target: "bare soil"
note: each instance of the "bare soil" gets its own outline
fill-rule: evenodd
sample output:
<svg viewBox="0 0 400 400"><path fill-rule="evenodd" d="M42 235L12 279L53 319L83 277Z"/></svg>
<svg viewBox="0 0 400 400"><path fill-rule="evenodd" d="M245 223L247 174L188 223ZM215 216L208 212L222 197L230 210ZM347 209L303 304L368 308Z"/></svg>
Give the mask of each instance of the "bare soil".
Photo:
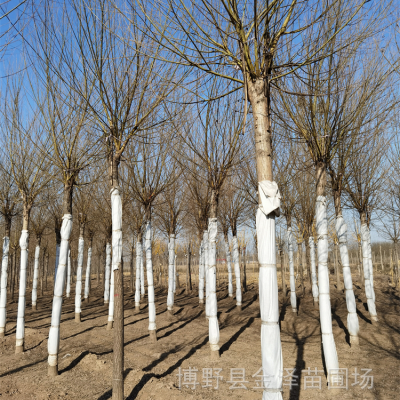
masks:
<svg viewBox="0 0 400 400"><path fill-rule="evenodd" d="M221 358L211 362L208 340L208 324L203 308L199 305L196 289L188 296L183 289L178 290L175 300L174 315L169 315L166 309L166 289L156 288L157 329L158 343L152 344L149 339L147 297L142 300L141 309L137 315L134 310L134 295L125 287L125 395L127 399L262 399L262 390L256 387L261 364L260 331L261 322L259 311L258 290L254 276L243 296L243 308L241 312L236 311L235 300L228 296L226 284L220 286L218 292L218 314L220 326ZM379 324L372 325L367 311L365 294L359 282L354 283L360 327L360 343L358 348L351 347L346 327L347 313L344 293L331 284L332 322L340 366L348 372L348 389L328 390L322 352L318 309L314 308L308 281L305 297L299 299L298 315L293 314L289 303L280 292L281 322L281 335L285 375L295 368L299 386L283 386L283 399L400 399L400 393L400 296L399 291L391 287L386 276L375 276L375 291ZM82 323L74 322L74 294L68 299L64 299L61 329L61 344L59 362L60 375L54 379L47 376L47 340L49 329L52 299L50 290L38 299L38 311L31 311L30 290L27 297L25 354L14 355L17 301L9 302L7 333L0 345L0 399L95 399L102 400L111 398L112 372L112 331L106 331L107 309L103 304L102 291L93 278L90 304L82 303ZM355 367L360 375L370 369L367 375L373 376L373 389L364 388L355 383ZM304 388L305 380L310 384L309 369L318 371L313 384L322 388ZM211 372L213 377L220 375L222 379L206 379L203 375ZM289 379L284 379L284 383L290 383ZM357 380L362 383L359 375Z"/></svg>

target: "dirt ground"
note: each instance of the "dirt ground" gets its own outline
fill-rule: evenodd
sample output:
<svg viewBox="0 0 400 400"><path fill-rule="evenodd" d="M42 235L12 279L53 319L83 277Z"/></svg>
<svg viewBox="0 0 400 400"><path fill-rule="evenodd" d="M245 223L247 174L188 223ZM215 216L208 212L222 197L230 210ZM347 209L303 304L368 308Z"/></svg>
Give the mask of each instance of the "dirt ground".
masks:
<svg viewBox="0 0 400 400"><path fill-rule="evenodd" d="M243 296L243 311L236 312L235 302L228 294L226 284L218 289L218 314L220 326L221 358L217 361L209 361L208 324L196 294L186 295L181 288L177 293L173 317L166 312L166 289L156 288L157 332L158 342L151 345L148 335L148 319L147 296L142 301L140 313L135 314L133 295L125 288L125 395L127 399L157 400L162 399L261 399L262 394L259 386L261 361L258 287L252 282ZM283 399L400 399L400 293L388 285L387 277L375 276L376 301L379 325L371 325L366 308L366 298L357 279L354 285L360 326L360 344L358 349L350 347L346 326L347 314L344 294L331 284L331 297L334 335L342 374L348 374L348 388L328 390L322 354L318 309L314 309L308 282L306 297L299 299L299 313L295 316L280 292L281 320L281 335L283 354L284 378ZM54 379L47 376L47 345L52 301L50 290L38 302L38 311L31 311L30 290L27 296L26 331L26 350L24 354L14 355L17 301L9 303L7 335L0 345L0 399L110 399L112 379L112 331L106 331L107 310L103 303L101 290L93 279L90 304L82 304L82 323L74 322L74 295L72 290L71 299L64 299L61 329L61 344L59 362L60 375ZM290 373L297 376L290 388Z"/></svg>

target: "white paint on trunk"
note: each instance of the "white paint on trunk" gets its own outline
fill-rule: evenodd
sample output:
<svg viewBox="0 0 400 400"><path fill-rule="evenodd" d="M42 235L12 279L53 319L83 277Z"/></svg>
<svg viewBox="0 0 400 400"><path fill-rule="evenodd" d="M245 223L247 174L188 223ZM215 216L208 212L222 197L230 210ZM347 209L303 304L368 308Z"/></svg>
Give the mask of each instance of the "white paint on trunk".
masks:
<svg viewBox="0 0 400 400"><path fill-rule="evenodd" d="M38 244L35 249L34 269L33 279L32 292L32 304L34 307L37 303L37 287L38 283L39 265L40 247Z"/></svg>
<svg viewBox="0 0 400 400"><path fill-rule="evenodd" d="M7 236L3 238L3 249L2 258L1 275L0 284L1 288L0 297L0 332L2 335L5 333L6 323L6 317L7 295L7 278L9 251L9 246L10 240Z"/></svg>
<svg viewBox="0 0 400 400"><path fill-rule="evenodd" d="M26 230L22 230L20 240L19 242L21 251L20 270L19 294L18 305L17 317L16 336L16 346L18 347L24 345L25 319L26 290L27 271L28 259L28 246L29 232Z"/></svg>
<svg viewBox="0 0 400 400"><path fill-rule="evenodd" d="M144 259L143 252L140 254L142 254L140 260L140 268L141 280L140 278L141 286L141 297L143 298L145 294L145 280L144 263ZM145 248L145 240L143 237L142 248L142 249Z"/></svg>
<svg viewBox="0 0 400 400"><path fill-rule="evenodd" d="M318 196L316 203L316 224L318 239L318 268L319 298L320 308L319 306L322 338L323 349L328 377L328 381L332 382L333 376L330 372L339 368L338 358L334 338L332 331L332 321L330 295L328 261L328 223L326 211L326 196Z"/></svg>
<svg viewBox="0 0 400 400"><path fill-rule="evenodd" d="M293 312L297 312L297 304L296 289L296 285L294 273L293 249L293 236L291 227L287 227L287 238L288 254L289 262L290 284L290 298L292 310Z"/></svg>
<svg viewBox="0 0 400 400"><path fill-rule="evenodd" d="M68 256L68 261L67 272L66 293L66 297L68 298L70 297L71 285L71 253L69 249Z"/></svg>
<svg viewBox="0 0 400 400"><path fill-rule="evenodd" d="M168 248L168 290L167 303L167 307L168 311L173 309L174 301L174 267L175 245L175 235L171 233Z"/></svg>
<svg viewBox="0 0 400 400"><path fill-rule="evenodd" d="M317 276L315 258L315 249L314 238L310 236L309 240L310 254L311 269L312 287L312 296L313 294L314 303L317 303L319 299L318 287L317 280Z"/></svg>
<svg viewBox="0 0 400 400"><path fill-rule="evenodd" d="M78 248L78 259L76 275L76 280L75 301L75 313L81 313L81 306L82 284L82 271L84 252L84 239L83 237L79 237Z"/></svg>
<svg viewBox="0 0 400 400"><path fill-rule="evenodd" d="M359 327L359 323L357 314L356 303L353 288L352 278L351 274L349 257L347 245L347 226L342 216L338 216L336 220L336 229L337 235L339 242L339 246L342 266L344 283L345 288L346 302L348 312L347 319L347 326L349 333L351 337L358 337Z"/></svg>
<svg viewBox="0 0 400 400"><path fill-rule="evenodd" d="M372 255L371 240L370 231L368 227L367 228L368 248L369 266L370 278L371 290L372 294L372 298L375 304L374 280L373 282L373 268Z"/></svg>
<svg viewBox="0 0 400 400"><path fill-rule="evenodd" d="M202 240L200 245L199 254L199 303L202 304L204 303L204 276L205 272L204 267L204 241Z"/></svg>
<svg viewBox="0 0 400 400"><path fill-rule="evenodd" d="M373 291L371 283L370 268L370 260L369 253L368 238L369 230L367 224L362 224L361 227L362 249L364 280L365 291L367 299L368 310L371 318L374 321L378 321L376 309L375 304L373 297Z"/></svg>
<svg viewBox="0 0 400 400"><path fill-rule="evenodd" d="M135 307L139 307L140 305L140 286L141 280L140 276L142 253L142 245L141 241L137 240L136 245L136 268L135 289Z"/></svg>
<svg viewBox="0 0 400 400"><path fill-rule="evenodd" d="M176 293L176 287L177 275L176 260L177 257L175 253L174 258L174 293Z"/></svg>
<svg viewBox="0 0 400 400"><path fill-rule="evenodd" d="M209 257L207 278L207 282L209 287L208 299L209 307L209 340L211 351L219 351L219 340L220 336L219 331L219 327L217 315L217 306L216 283L216 241L218 228L217 227L217 218L210 218L208 224Z"/></svg>
<svg viewBox="0 0 400 400"><path fill-rule="evenodd" d="M90 285L91 264L92 253L92 249L91 246L88 250L87 267L86 269L85 284L84 298L86 299L89 297Z"/></svg>
<svg viewBox="0 0 400 400"><path fill-rule="evenodd" d="M240 269L239 258L238 241L236 236L233 236L232 242L233 250L233 260L235 276L236 292L236 305L241 307L242 303L242 295L241 280Z"/></svg>
<svg viewBox="0 0 400 400"><path fill-rule="evenodd" d="M156 330L156 310L155 306L154 285L153 275L152 258L152 251L151 244L152 240L151 235L151 222L147 221L145 229L145 246L146 260L147 282L148 297L149 319L149 331Z"/></svg>
<svg viewBox="0 0 400 400"><path fill-rule="evenodd" d="M56 366L58 363L58 357L60 337L60 326L62 307L62 303L68 258L69 242L72 226L72 214L64 214L61 230L61 240L60 253L58 267L58 272L56 278L52 308L51 326L50 327L48 343L48 362L50 366Z"/></svg>
<svg viewBox="0 0 400 400"><path fill-rule="evenodd" d="M231 258L231 254L230 252L228 239L227 237L225 242L226 252L227 263L228 275L228 291L229 297L233 297L233 292L232 275Z"/></svg>
<svg viewBox="0 0 400 400"><path fill-rule="evenodd" d="M110 294L110 280L111 260L111 244L107 242L106 247L106 259L105 274L105 278L104 299L104 303L108 303L109 302Z"/></svg>
<svg viewBox="0 0 400 400"><path fill-rule="evenodd" d="M205 283L204 281L205 289L205 315L207 319L209 315L209 282L208 278L209 256L209 242L208 231L204 231L203 235L204 251L204 277Z"/></svg>

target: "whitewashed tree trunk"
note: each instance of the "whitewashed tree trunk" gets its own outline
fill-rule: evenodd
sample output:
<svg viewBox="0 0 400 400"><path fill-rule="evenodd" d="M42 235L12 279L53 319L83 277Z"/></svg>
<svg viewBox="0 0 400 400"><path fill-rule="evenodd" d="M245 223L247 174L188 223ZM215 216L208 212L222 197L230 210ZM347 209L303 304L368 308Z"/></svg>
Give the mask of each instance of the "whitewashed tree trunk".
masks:
<svg viewBox="0 0 400 400"><path fill-rule="evenodd" d="M356 303L353 288L347 244L347 226L342 216L341 215L336 218L336 229L339 245L343 274L344 284L345 288L346 302L348 312L347 319L347 327L350 335L351 345L359 345L358 331L359 333L359 324L356 307Z"/></svg>
<svg viewBox="0 0 400 400"><path fill-rule="evenodd" d="M68 259L67 274L66 291L66 297L68 298L70 297L71 285L71 253L69 249L68 255Z"/></svg>
<svg viewBox="0 0 400 400"><path fill-rule="evenodd" d="M17 316L16 337L16 353L22 353L24 350L25 317L26 291L27 270L28 260L28 246L29 232L26 230L22 230L20 240L19 242L21 250L20 271L19 291L18 308Z"/></svg>
<svg viewBox="0 0 400 400"><path fill-rule="evenodd" d="M33 278L32 291L32 309L36 311L37 305L37 290L38 282L39 266L40 246L41 245L37 245L35 249L34 270Z"/></svg>
<svg viewBox="0 0 400 400"><path fill-rule="evenodd" d="M372 298L375 304L374 280L373 279L373 268L372 255L371 240L370 231L367 225L368 248L369 264L370 280L372 296Z"/></svg>
<svg viewBox="0 0 400 400"><path fill-rule="evenodd" d="M369 251L368 242L368 234L369 230L367 224L362 224L361 227L362 249L363 265L365 293L366 293L368 309L372 322L377 322L378 320L375 304L373 297L372 284L371 286L370 266Z"/></svg>
<svg viewBox="0 0 400 400"><path fill-rule="evenodd" d="M312 289L312 293L314 301L314 305L318 304L319 297L317 280L317 276L315 258L315 249L314 238L310 236L309 240L310 254L311 269Z"/></svg>
<svg viewBox="0 0 400 400"><path fill-rule="evenodd" d="M145 229L145 246L146 260L147 282L148 299L149 317L149 328L148 328L151 340L153 341L157 341L156 328L156 316L155 299L154 290L153 269L152 265L151 230L151 222L147 221Z"/></svg>
<svg viewBox="0 0 400 400"><path fill-rule="evenodd" d="M228 291L229 297L233 297L233 293L232 274L231 259L231 255L229 245L228 238L225 239L226 255L227 260L228 278Z"/></svg>
<svg viewBox="0 0 400 400"><path fill-rule="evenodd" d="M328 381L332 383L333 376L330 372L339 368L338 358L334 338L332 331L332 321L330 295L328 261L328 222L326 212L326 196L318 196L316 203L316 223L318 239L318 273L320 313L320 318L322 338L323 349L328 377Z"/></svg>
<svg viewBox="0 0 400 400"><path fill-rule="evenodd" d="M204 231L203 235L204 249L204 277L205 283L204 281L205 287L205 315L207 319L209 315L209 282L208 278L209 258L209 242L208 231Z"/></svg>
<svg viewBox="0 0 400 400"><path fill-rule="evenodd" d="M136 311L140 311L140 298L141 270L142 246L142 244L141 240L137 240L136 245L136 269L135 290L135 307Z"/></svg>
<svg viewBox="0 0 400 400"><path fill-rule="evenodd" d="M259 268L259 290L261 325L261 348L263 379L264 383L263 400L282 400L282 387L283 365L281 342L279 324L279 311L278 288L276 261L275 209L279 209L279 201L280 197L276 182L263 181L259 183L259 195L261 200L261 204L257 211L256 220L257 240Z"/></svg>
<svg viewBox="0 0 400 400"><path fill-rule="evenodd" d="M52 308L51 326L50 327L48 343L48 353L49 375L58 371L58 357L60 337L60 327L62 307L62 296L63 296L67 263L68 259L69 241L72 228L72 214L64 214L61 230L61 240L60 253L58 267L58 273L56 278Z"/></svg>
<svg viewBox="0 0 400 400"><path fill-rule="evenodd" d="M199 254L199 304L203 304L204 302L204 277L205 273L204 266L204 241L202 240L200 245Z"/></svg>
<svg viewBox="0 0 400 400"><path fill-rule="evenodd" d="M110 295L110 280L111 260L111 244L107 242L106 247L106 258L105 275L105 279L104 300L104 304L108 304L109 303Z"/></svg>
<svg viewBox="0 0 400 400"><path fill-rule="evenodd" d="M8 236L3 238L3 251L2 256L1 277L0 284L1 288L0 297L0 338L5 337L6 325L6 317L7 295L7 273L8 269L9 249L9 244L10 240Z"/></svg>
<svg viewBox="0 0 400 400"><path fill-rule="evenodd" d="M175 245L175 235L171 233L168 248L168 288L167 305L167 309L172 312L174 304L174 267Z"/></svg>
<svg viewBox="0 0 400 400"><path fill-rule="evenodd" d="M177 278L178 280L177 275L176 258L177 258L176 253L174 256L174 295L176 292L176 288Z"/></svg>
<svg viewBox="0 0 400 400"><path fill-rule="evenodd" d="M60 246L58 243L56 246L56 253L55 266L54 279L54 283L56 282L56 278L57 274L59 261L60 251Z"/></svg>
<svg viewBox="0 0 400 400"><path fill-rule="evenodd" d="M141 286L141 297L143 298L145 294L145 279L144 264L144 260L143 253L141 253L142 255L140 259L140 266L141 280L140 278ZM143 239L142 245L142 249L145 248L145 239Z"/></svg>
<svg viewBox="0 0 400 400"><path fill-rule="evenodd" d="M81 319L81 306L82 284L82 271L84 252L84 238L79 236L78 249L78 254L77 258L78 258L76 275L76 279L75 302L75 321L80 323Z"/></svg>
<svg viewBox="0 0 400 400"><path fill-rule="evenodd" d="M239 258L238 241L236 235L234 235L232 240L233 254L233 259L235 275L236 293L236 305L238 309L241 309L242 303L242 295L241 280L240 269Z"/></svg>
<svg viewBox="0 0 400 400"><path fill-rule="evenodd" d="M209 260L207 274L207 280L209 288L208 300L209 304L209 340L212 358L219 358L219 340L220 336L219 331L219 327L217 315L217 306L216 283L216 253L217 223L217 218L210 218L208 225L209 254Z"/></svg>
<svg viewBox="0 0 400 400"><path fill-rule="evenodd" d="M93 248L89 247L88 252L87 264L85 280L85 285L84 298L86 302L89 297L90 285L91 263L92 253L92 249Z"/></svg>
<svg viewBox="0 0 400 400"><path fill-rule="evenodd" d="M296 285L294 273L293 249L293 236L291 227L287 227L287 237L288 253L289 261L290 283L290 296L292 311L297 314L297 304L296 289Z"/></svg>

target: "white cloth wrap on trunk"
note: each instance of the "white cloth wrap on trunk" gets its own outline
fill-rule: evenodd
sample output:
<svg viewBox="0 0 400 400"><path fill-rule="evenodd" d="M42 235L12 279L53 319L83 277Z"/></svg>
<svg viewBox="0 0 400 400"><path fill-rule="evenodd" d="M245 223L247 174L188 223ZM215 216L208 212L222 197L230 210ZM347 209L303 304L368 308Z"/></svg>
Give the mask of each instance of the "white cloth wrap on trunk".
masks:
<svg viewBox="0 0 400 400"><path fill-rule="evenodd" d="M230 252L228 238L225 239L226 255L227 260L228 278L228 291L229 297L232 297L233 295L232 273L231 260L231 254Z"/></svg>
<svg viewBox="0 0 400 400"><path fill-rule="evenodd" d="M21 251L20 270L19 294L18 303L17 319L16 334L16 346L22 346L24 342L25 315L26 291L27 270L28 260L28 246L29 232L26 230L22 230L19 242L20 247Z"/></svg>
<svg viewBox="0 0 400 400"><path fill-rule="evenodd" d="M325 196L318 196L316 203L316 224L318 239L318 273L320 313L320 318L324 356L328 373L328 381L329 379L331 370L339 368L338 358L334 338L332 331L332 321L330 297L328 259L328 223L326 211L326 200Z"/></svg>
<svg viewBox="0 0 400 400"><path fill-rule="evenodd" d="M370 280L371 288L372 298L375 304L374 280L373 279L373 268L372 257L371 240L370 231L367 225L368 251L369 263Z"/></svg>
<svg viewBox="0 0 400 400"><path fill-rule="evenodd" d="M208 225L209 254L209 262L207 280L209 287L209 296L208 300L209 304L209 340L211 351L215 351L219 350L219 327L217 315L217 306L216 283L216 241L218 228L217 223L217 218L209 218Z"/></svg>
<svg viewBox="0 0 400 400"><path fill-rule="evenodd" d="M113 320L114 322L114 271L111 270L110 281L110 297L109 302L108 321L112 322Z"/></svg>
<svg viewBox="0 0 400 400"><path fill-rule="evenodd" d="M209 243L208 232L206 229L203 233L204 251L204 273L205 295L205 314L208 319L209 311L209 289L208 278L209 256Z"/></svg>
<svg viewBox="0 0 400 400"><path fill-rule="evenodd" d="M149 319L149 326L148 330L156 330L156 310L155 306L154 283L153 277L152 256L152 248L151 244L152 240L151 222L147 221L145 228L145 244L146 262L146 266L148 289L148 297Z"/></svg>
<svg viewBox="0 0 400 400"><path fill-rule="evenodd" d="M292 232L291 227L287 227L287 237L288 255L289 261L290 283L290 297L292 310L295 311L297 310L297 306L296 287L294 271L293 250L293 236Z"/></svg>
<svg viewBox="0 0 400 400"><path fill-rule="evenodd" d="M106 257L105 276L105 280L104 297L104 301L105 303L109 302L110 294L110 282L111 252L111 244L107 242L106 247Z"/></svg>
<svg viewBox="0 0 400 400"><path fill-rule="evenodd" d="M312 288L312 294L315 302L318 302L318 295L319 297L318 291L317 276L315 258L315 249L314 238L310 236L309 240L310 254L311 268Z"/></svg>
<svg viewBox="0 0 400 400"><path fill-rule="evenodd" d="M56 246L56 254L55 265L54 282L54 284L56 280L56 276L57 274L59 261L60 251L60 246L58 243Z"/></svg>
<svg viewBox="0 0 400 400"><path fill-rule="evenodd" d="M358 336L359 328L359 324L356 307L356 303L353 288L352 277L351 275L350 264L347 246L347 226L342 216L341 215L336 218L336 224L335 224L337 236L339 241L339 245L343 274L346 298L346 303L348 312L347 321L347 325L350 336Z"/></svg>
<svg viewBox="0 0 400 400"><path fill-rule="evenodd" d="M279 324L279 311L278 288L276 264L275 221L275 214L266 215L260 208L257 210L256 221L259 269L259 290L261 325L261 346L262 366L264 385L263 400L281 400L283 368L283 364L281 344Z"/></svg>
<svg viewBox="0 0 400 400"><path fill-rule="evenodd" d="M168 287L167 306L168 310L172 310L173 309L174 301L174 291L173 293L174 285L174 267L175 245L175 235L171 234L169 239L168 248Z"/></svg>
<svg viewBox="0 0 400 400"><path fill-rule="evenodd" d="M112 271L118 270L121 262L122 256L122 205L120 193L118 188L112 188L111 191L112 222Z"/></svg>
<svg viewBox="0 0 400 400"><path fill-rule="evenodd" d="M66 291L66 297L70 298L71 284L71 256L70 251L69 249L68 256L67 274Z"/></svg>
<svg viewBox="0 0 400 400"><path fill-rule="evenodd" d="M140 305L140 271L142 252L142 245L141 241L137 240L136 245L136 267L135 288L135 307L141 306Z"/></svg>
<svg viewBox="0 0 400 400"><path fill-rule="evenodd" d="M365 286L365 291L367 299L368 310L371 317L375 320L377 320L377 314L372 292L372 287L370 277L369 249L368 246L368 234L369 230L366 224L362 224L361 228L362 248L363 266Z"/></svg>
<svg viewBox="0 0 400 400"><path fill-rule="evenodd" d="M199 303L203 303L204 301L204 251L204 242L202 239L199 251Z"/></svg>
<svg viewBox="0 0 400 400"><path fill-rule="evenodd" d="M32 292L32 305L36 305L37 299L37 287L38 283L39 265L40 247L38 244L35 249L34 269L33 279Z"/></svg>
<svg viewBox="0 0 400 400"><path fill-rule="evenodd" d="M237 306L241 306L242 302L242 297L241 278L240 271L238 241L236 236L233 236L232 240L233 256L233 260L235 276L236 294L236 304Z"/></svg>
<svg viewBox="0 0 400 400"><path fill-rule="evenodd" d="M268 215L272 212L280 208L280 200L281 196L280 195L277 183L273 181L259 181L258 191L260 196L262 207L260 207L262 212L266 215Z"/></svg>
<svg viewBox="0 0 400 400"><path fill-rule="evenodd" d="M86 300L89 296L90 283L91 265L92 252L92 248L90 247L88 250L87 265L85 279L85 284L84 297Z"/></svg>
<svg viewBox="0 0 400 400"><path fill-rule="evenodd" d="M60 334L60 324L62 308L62 298L64 289L67 261L68 263L69 240L72 228L72 215L68 214L64 214L61 230L61 239L60 254L58 268L58 273L56 278L52 308L51 324L49 333L48 346L48 362L51 367L57 365L57 360L59 348Z"/></svg>
<svg viewBox="0 0 400 400"><path fill-rule="evenodd" d="M75 301L75 313L81 313L81 306L82 284L82 271L84 252L84 239L83 237L79 237L78 248L78 259L76 275L76 280Z"/></svg>
<svg viewBox="0 0 400 400"><path fill-rule="evenodd" d="M2 256L1 277L0 284L1 288L0 297L0 332L5 332L6 322L6 315L7 293L7 272L8 266L9 250L9 246L10 240L7 236L3 238L3 251Z"/></svg>

